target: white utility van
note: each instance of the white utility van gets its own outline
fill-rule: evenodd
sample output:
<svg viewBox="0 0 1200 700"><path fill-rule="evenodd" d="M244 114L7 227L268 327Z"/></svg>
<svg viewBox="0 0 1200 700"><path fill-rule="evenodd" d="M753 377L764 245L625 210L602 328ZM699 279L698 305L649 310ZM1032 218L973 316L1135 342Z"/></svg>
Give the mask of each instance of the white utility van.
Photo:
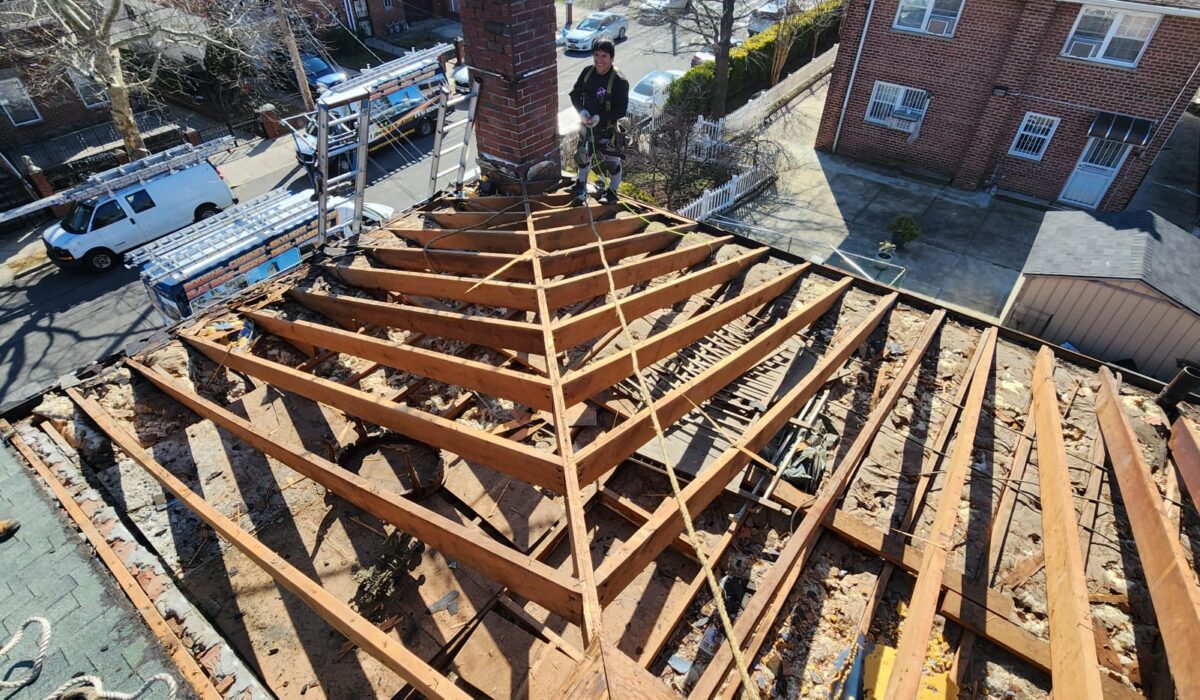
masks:
<svg viewBox="0 0 1200 700"><path fill-rule="evenodd" d="M43 233L42 237L50 259L63 267L83 266L93 271L107 271L121 261L121 254L200 220L214 215L237 201L216 168L205 160L183 168L163 173L126 186L114 192L72 204L63 220Z"/></svg>

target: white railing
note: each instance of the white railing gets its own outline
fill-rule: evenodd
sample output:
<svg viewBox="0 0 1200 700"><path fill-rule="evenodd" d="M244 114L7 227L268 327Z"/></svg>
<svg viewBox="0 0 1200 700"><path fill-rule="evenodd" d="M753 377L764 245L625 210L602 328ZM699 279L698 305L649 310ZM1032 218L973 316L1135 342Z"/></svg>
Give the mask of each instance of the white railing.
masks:
<svg viewBox="0 0 1200 700"><path fill-rule="evenodd" d="M688 155L692 158L702 161L711 160L719 150L726 146L724 139L725 122L724 118L714 121L710 121L699 115L693 128L692 141L689 145Z"/></svg>
<svg viewBox="0 0 1200 700"><path fill-rule="evenodd" d="M679 209L678 213L693 220L702 221L714 215L730 209L744 198L774 177L774 170L757 164L734 176L722 186L705 190L699 198Z"/></svg>

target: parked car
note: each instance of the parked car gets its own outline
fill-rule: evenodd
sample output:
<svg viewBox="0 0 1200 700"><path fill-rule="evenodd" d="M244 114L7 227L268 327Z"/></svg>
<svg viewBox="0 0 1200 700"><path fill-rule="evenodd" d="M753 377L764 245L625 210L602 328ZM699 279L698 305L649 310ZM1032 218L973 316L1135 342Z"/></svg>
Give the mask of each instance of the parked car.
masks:
<svg viewBox="0 0 1200 700"><path fill-rule="evenodd" d="M310 54L302 54L301 61L307 79L311 87L319 91L327 89L346 80L348 76L345 71L334 67L321 58Z"/></svg>
<svg viewBox="0 0 1200 700"><path fill-rule="evenodd" d="M469 66L465 63L460 63L454 70L451 77L457 91L464 93L470 91L470 77Z"/></svg>
<svg viewBox="0 0 1200 700"><path fill-rule="evenodd" d="M751 12L750 20L747 29L749 37L764 31L768 28L779 22L783 17L785 6L781 3L772 1L764 4Z"/></svg>
<svg viewBox="0 0 1200 700"><path fill-rule="evenodd" d="M625 16L620 14L607 12L594 12L568 32L565 44L566 50L592 52L595 42L605 39L615 42L625 40L627 33L627 22Z"/></svg>
<svg viewBox="0 0 1200 700"><path fill-rule="evenodd" d="M643 0L639 10L639 17L652 17L657 15L690 10L692 5L692 0Z"/></svg>
<svg viewBox="0 0 1200 700"><path fill-rule="evenodd" d="M715 54L716 50L715 45L709 45L703 47L695 52L691 58L690 66L694 67L701 64L711 62L715 62L716 58ZM743 39L734 39L731 43L731 49L739 47L743 43Z"/></svg>
<svg viewBox="0 0 1200 700"><path fill-rule="evenodd" d="M685 74L683 70L656 70L646 74L629 92L628 112L630 117L637 121L656 118L661 114L667 100L671 83Z"/></svg>
<svg viewBox="0 0 1200 700"><path fill-rule="evenodd" d="M73 204L62 221L44 232L42 238L50 260L63 267L83 266L95 272L107 271L119 262L121 254L191 224L214 215L237 201L217 169L206 161L130 185L111 194Z"/></svg>

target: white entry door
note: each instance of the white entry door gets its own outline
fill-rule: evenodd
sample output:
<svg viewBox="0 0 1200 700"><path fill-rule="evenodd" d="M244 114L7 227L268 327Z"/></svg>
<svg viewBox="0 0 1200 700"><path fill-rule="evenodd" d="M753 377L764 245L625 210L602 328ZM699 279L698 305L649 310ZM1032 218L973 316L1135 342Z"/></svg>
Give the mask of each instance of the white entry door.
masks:
<svg viewBox="0 0 1200 700"><path fill-rule="evenodd" d="M1061 201L1089 208L1098 206L1130 151L1130 145L1122 142L1090 137L1082 154L1060 197Z"/></svg>

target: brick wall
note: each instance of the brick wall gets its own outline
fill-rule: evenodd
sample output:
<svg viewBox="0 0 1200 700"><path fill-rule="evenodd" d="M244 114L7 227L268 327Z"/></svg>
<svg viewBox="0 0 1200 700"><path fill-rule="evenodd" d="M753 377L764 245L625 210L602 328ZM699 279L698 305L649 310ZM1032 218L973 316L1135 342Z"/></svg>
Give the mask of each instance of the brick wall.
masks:
<svg viewBox="0 0 1200 700"><path fill-rule="evenodd" d="M1050 201L1057 200L1087 141L1086 131L1097 111L1115 112L1162 122L1149 147L1132 152L1099 208L1124 208L1200 83L1190 75L1200 59L1200 19L1163 17L1137 67L1130 69L1065 58L1059 55L1081 6L1052 0L965 0L959 26L952 40L892 29L899 0L877 0L837 149L840 154L878 162L924 168L951 177L956 185L969 189L994 185ZM933 94L919 138L907 144L907 134L863 121L872 90L877 79L923 89ZM831 148L869 0L851 0L841 30L842 43L817 139L818 148ZM1006 154L1027 110L1062 119L1042 161L1030 161ZM991 94L994 85L1004 85L1011 93L1005 97Z"/></svg>
<svg viewBox="0 0 1200 700"><path fill-rule="evenodd" d="M373 31L376 36L385 36L391 33L390 28L407 21L404 0L381 0L367 0L368 8Z"/></svg>
<svg viewBox="0 0 1200 700"><path fill-rule="evenodd" d="M464 37L472 65L482 67L482 88L475 125L481 169L507 179L560 177L561 163L557 140L557 77L554 39L555 15L553 0L512 0L508 2L464 2L461 9Z"/></svg>
<svg viewBox="0 0 1200 700"><path fill-rule="evenodd" d="M89 109L82 102L72 86L65 80L54 88L43 92L34 90L24 74L17 68L10 65L0 69L0 78L20 77L23 82L42 118L38 123L15 127L6 114L0 111L0 149L6 149L38 142L56 136L97 124L110 121L110 115L106 106Z"/></svg>

